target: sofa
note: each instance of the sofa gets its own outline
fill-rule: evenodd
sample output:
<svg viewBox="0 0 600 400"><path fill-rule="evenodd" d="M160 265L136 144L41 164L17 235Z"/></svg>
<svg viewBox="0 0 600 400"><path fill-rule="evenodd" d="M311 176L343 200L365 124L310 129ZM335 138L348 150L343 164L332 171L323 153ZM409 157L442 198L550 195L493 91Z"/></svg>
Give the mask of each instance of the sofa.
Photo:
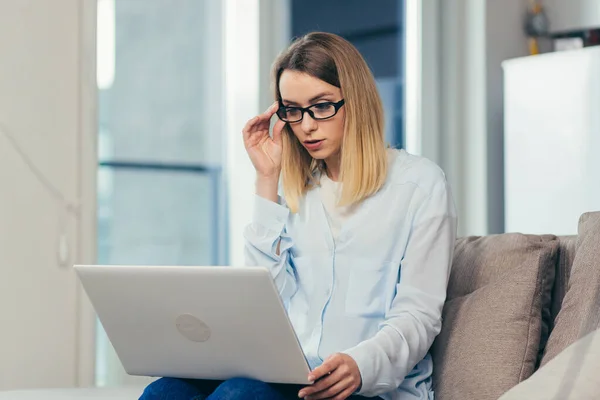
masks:
<svg viewBox="0 0 600 400"><path fill-rule="evenodd" d="M578 236L560 237L552 235L528 235L513 233L458 239L448 289L448 295L444 309L442 330L433 346L435 400L479 400L554 399L558 400L581 399L600 399L600 357L592 357L588 354L600 354L600 235L600 212L582 214L579 221Z"/></svg>
<svg viewBox="0 0 600 400"><path fill-rule="evenodd" d="M457 240L451 275L448 286L448 297L444 308L442 330L433 344L434 377L433 381L436 400L497 400L540 399L573 400L600 399L600 211L581 215L577 236L532 235L513 233L480 237L465 237ZM130 387L118 389L64 389L17 391L0 393L0 400L63 399L135 399L143 388Z"/></svg>

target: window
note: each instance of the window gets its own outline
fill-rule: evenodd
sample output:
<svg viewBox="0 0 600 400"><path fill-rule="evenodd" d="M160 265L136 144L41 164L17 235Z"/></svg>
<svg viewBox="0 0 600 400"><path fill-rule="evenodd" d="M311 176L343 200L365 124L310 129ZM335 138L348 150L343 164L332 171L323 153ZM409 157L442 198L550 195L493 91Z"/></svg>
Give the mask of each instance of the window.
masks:
<svg viewBox="0 0 600 400"><path fill-rule="evenodd" d="M223 99L220 90L209 90L212 81L220 82L220 69L216 68L213 55L223 44L206 30L214 28L215 13L221 13L218 1L178 0L176 7L162 0L98 0L99 169L98 174L98 264L218 265L227 263L222 174L224 146L223 136L214 127L222 108ZM97 382L99 386L120 384L133 379L120 372L121 367L101 327L98 327Z"/></svg>
<svg viewBox="0 0 600 400"><path fill-rule="evenodd" d="M403 117L404 79L404 0L377 0L376 5L360 0L291 0L291 10L292 36L297 37L312 31L324 31L341 35L357 47L373 72L384 107L386 131L386 142L395 147L404 147L404 122Z"/></svg>

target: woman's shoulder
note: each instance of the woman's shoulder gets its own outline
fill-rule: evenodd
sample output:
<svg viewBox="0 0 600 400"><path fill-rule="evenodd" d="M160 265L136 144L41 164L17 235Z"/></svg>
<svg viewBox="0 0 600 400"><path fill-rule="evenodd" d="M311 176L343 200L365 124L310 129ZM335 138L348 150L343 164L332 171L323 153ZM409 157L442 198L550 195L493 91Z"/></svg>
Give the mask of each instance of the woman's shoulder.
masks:
<svg viewBox="0 0 600 400"><path fill-rule="evenodd" d="M386 184L396 186L410 184L418 187L429 194L437 184L446 184L446 178L442 169L434 162L424 157L412 154L403 149L389 149L388 153L390 160L390 164L388 172L388 178Z"/></svg>

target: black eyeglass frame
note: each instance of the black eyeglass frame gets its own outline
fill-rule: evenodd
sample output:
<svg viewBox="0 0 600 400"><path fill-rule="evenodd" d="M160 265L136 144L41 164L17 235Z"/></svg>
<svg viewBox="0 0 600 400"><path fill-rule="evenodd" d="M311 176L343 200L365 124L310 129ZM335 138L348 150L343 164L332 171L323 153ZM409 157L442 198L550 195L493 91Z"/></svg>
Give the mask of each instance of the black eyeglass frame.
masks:
<svg viewBox="0 0 600 400"><path fill-rule="evenodd" d="M339 100L341 101L335 102L323 102L314 104L307 107L285 106L280 99L279 103L279 107L276 113L279 118L283 121L289 123L296 123L302 121L304 117L304 113L308 113L311 117L313 119L317 121L327 120L333 117L337 114L339 110L345 103L344 99ZM323 118L316 117L311 109L318 106L327 105L334 105L334 113L330 116ZM297 120L288 120L284 118L279 114L286 110L291 110L289 109L301 111L301 117Z"/></svg>

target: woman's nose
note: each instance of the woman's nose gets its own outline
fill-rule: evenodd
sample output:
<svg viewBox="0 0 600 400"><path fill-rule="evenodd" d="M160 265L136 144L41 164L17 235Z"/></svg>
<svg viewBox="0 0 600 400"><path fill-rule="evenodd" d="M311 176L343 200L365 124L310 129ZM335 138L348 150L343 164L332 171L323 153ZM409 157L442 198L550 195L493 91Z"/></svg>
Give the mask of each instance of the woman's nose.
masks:
<svg viewBox="0 0 600 400"><path fill-rule="evenodd" d="M303 131L308 134L309 133L313 132L317 127L317 123L311 116L308 112L305 112L302 121L301 126Z"/></svg>

